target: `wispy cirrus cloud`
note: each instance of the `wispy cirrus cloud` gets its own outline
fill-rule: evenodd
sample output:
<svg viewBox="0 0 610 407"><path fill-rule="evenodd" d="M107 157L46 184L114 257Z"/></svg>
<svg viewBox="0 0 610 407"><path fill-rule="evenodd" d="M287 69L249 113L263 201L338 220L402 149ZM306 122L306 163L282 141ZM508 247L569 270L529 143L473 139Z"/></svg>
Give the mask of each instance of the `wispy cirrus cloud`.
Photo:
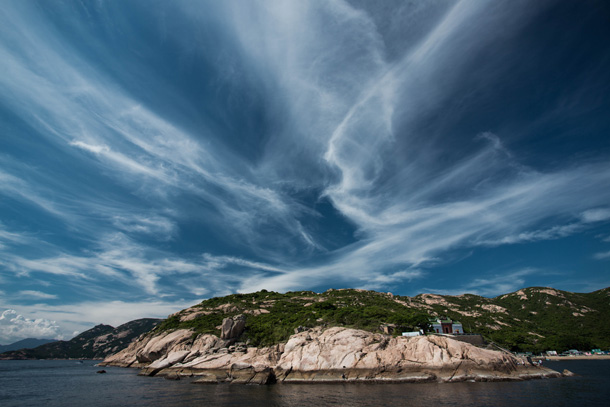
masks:
<svg viewBox="0 0 610 407"><path fill-rule="evenodd" d="M600 222L610 220L610 208L597 208L588 210L582 213L582 221L587 223Z"/></svg>
<svg viewBox="0 0 610 407"><path fill-rule="evenodd" d="M45 293L40 291L32 290L23 290L19 292L19 295L31 298L46 300L53 299L58 299L57 295Z"/></svg>
<svg viewBox="0 0 610 407"><path fill-rule="evenodd" d="M31 236L23 233L17 233L13 231L9 231L4 224L0 223L0 250L6 249L6 245L12 245L30 243L32 242Z"/></svg>
<svg viewBox="0 0 610 407"><path fill-rule="evenodd" d="M466 293L490 297L494 297L502 294L514 292L524 287L526 281L526 277L534 275L539 275L544 272L540 270L532 268L526 268L524 269L514 270L492 275L484 278L477 278L461 286L448 290L442 290L431 288L426 289L429 292L444 295L460 295Z"/></svg>
<svg viewBox="0 0 610 407"><path fill-rule="evenodd" d="M53 200L46 198L49 194L48 189L46 192L38 186L34 187L25 180L11 174L1 171L0 172L0 184L2 187L2 195L9 196L13 198L33 205L55 216L63 218L66 215L64 211L55 204Z"/></svg>
<svg viewBox="0 0 610 407"><path fill-rule="evenodd" d="M126 232L148 235L152 235L161 240L170 240L177 232L177 227L176 223L165 217L159 216L143 216L133 215L131 216L114 216L112 222L115 227Z"/></svg>
<svg viewBox="0 0 610 407"><path fill-rule="evenodd" d="M592 123L603 123L606 78L603 59L583 61L581 72L563 71L551 53L570 53L544 42L557 35L539 17L558 5L553 2L396 2L389 5L352 1L306 2L176 2L152 6L136 0L127 7L120 4L47 5L16 1L0 11L1 106L4 149L0 159L0 265L14 292L53 293L59 302L80 302L77 285L93 299L111 301L130 295L143 303L152 298L183 300L256 289L285 290L347 286L397 290L429 286L428 280L443 281L437 268L455 252L520 246L602 231L608 220L610 166ZM467 276L473 285L463 287L487 295L530 281L540 270L524 266L506 277ZM581 135L592 135L585 144L601 148L573 152L561 150L561 140L581 140ZM549 72L574 78L570 85L545 84ZM532 42L531 27L543 30ZM604 259L602 252L582 256Z"/></svg>
<svg viewBox="0 0 610 407"><path fill-rule="evenodd" d="M27 118L32 111L45 113L37 115L33 123L47 139L65 153L80 161L90 161L106 174L131 189L137 183L139 196L161 198L171 194L188 194L207 203L214 216L220 215L223 225L247 240L251 246L266 240L257 232L262 224L282 228L284 233L291 234L300 240L308 238L306 233L293 231L300 223L294 218L301 213L298 203L288 201L283 194L258 182L238 159L228 163L218 161L217 157L229 158L233 155L228 151L209 151L199 141L140 104L127 93L114 85L110 77L82 59L66 45L50 48L37 43L30 32L21 39L36 52L38 57L47 60L46 66L32 63L31 54L4 48L13 78L3 84L9 91L20 93L19 104L14 106L14 110ZM35 33L55 36L48 24L42 23ZM28 24L15 24L24 18L18 14L13 22L15 31L20 32ZM72 197L75 202L88 199L79 195ZM88 153L94 157L79 156L76 151ZM66 74L58 77L50 73L60 71Z"/></svg>
<svg viewBox="0 0 610 407"><path fill-rule="evenodd" d="M185 259L168 252L158 250L137 242L121 233L102 237L94 250L87 250L77 254L66 253L60 248L51 246L48 251L53 255L27 258L1 250L2 258L0 265L7 271L22 279L35 280L37 284L44 285L48 278L64 278L64 290L70 287L81 296L85 294L94 299L122 298L128 292L135 290L138 297L156 296L161 298L200 297L205 293L209 295L235 290L241 280L253 270L268 272L283 272L279 268L266 264L228 256L214 256L207 254L191 259ZM52 299L57 296L33 290L23 290L23 295L29 298ZM115 286L114 293L108 293L99 288L100 284Z"/></svg>
<svg viewBox="0 0 610 407"><path fill-rule="evenodd" d="M602 260L609 259L610 257L610 251L605 251L607 252L599 252L594 254L594 259L598 260Z"/></svg>

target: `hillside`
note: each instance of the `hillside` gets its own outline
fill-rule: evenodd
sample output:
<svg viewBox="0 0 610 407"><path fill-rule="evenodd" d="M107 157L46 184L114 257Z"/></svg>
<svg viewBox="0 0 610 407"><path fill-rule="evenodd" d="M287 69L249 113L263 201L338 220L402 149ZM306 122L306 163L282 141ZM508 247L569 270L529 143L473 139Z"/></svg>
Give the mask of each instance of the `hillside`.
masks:
<svg viewBox="0 0 610 407"><path fill-rule="evenodd" d="M573 293L547 288L532 287L494 298L489 298L468 294L453 296L426 294L410 297L353 289L331 290L321 293L306 291L290 292L283 294L265 291L248 294L237 294L209 299L172 315L156 327L152 334L181 329L191 329L195 334L211 334L219 336L223 319L241 314L245 316L245 329L240 339L252 346L268 346L287 341L290 335L306 328L338 326L365 330L371 332L389 332L387 326L394 328L395 333L429 328L427 319L432 316L445 316L461 321L466 332L479 333L488 339L515 351L532 351L603 348L610 349L610 327L602 323L610 318L610 292L608 288L587 294Z"/></svg>
<svg viewBox="0 0 610 407"><path fill-rule="evenodd" d="M29 349L33 348L49 343L56 341L52 339L43 339L27 338L22 340L21 340L8 345L0 345L0 353L14 350L25 349Z"/></svg>
<svg viewBox="0 0 610 407"><path fill-rule="evenodd" d="M610 326L604 322L610 320L610 287L590 293L575 293L542 287L531 287L493 298L488 298L467 294L456 296L445 296L424 294L411 298L407 302L412 308L438 315L444 315L462 322L466 331L481 333L487 338L512 350L519 351L542 351L550 349L560 351L571 349L589 350L593 348L610 349Z"/></svg>
<svg viewBox="0 0 610 407"><path fill-rule="evenodd" d="M320 294L309 291L289 292L285 294L264 291L248 294L237 294L209 299L195 306L172 315L157 327L154 331L159 332L181 328L192 329L197 333L220 335L220 326L224 318L242 314L246 316L246 325L242 339L249 342L252 346L267 346L286 341L296 330L321 326L341 326L372 331L377 331L382 323L395 324L403 330L421 329L427 325L428 317L426 313L406 307L386 294L369 291L347 289L345 290L330 290Z"/></svg>
<svg viewBox="0 0 610 407"><path fill-rule="evenodd" d="M128 346L131 341L154 328L161 321L157 319L140 319L123 324L116 328L101 324L80 334L69 341L57 341L45 344L32 349L21 349L0 354L0 359L100 359L117 352Z"/></svg>

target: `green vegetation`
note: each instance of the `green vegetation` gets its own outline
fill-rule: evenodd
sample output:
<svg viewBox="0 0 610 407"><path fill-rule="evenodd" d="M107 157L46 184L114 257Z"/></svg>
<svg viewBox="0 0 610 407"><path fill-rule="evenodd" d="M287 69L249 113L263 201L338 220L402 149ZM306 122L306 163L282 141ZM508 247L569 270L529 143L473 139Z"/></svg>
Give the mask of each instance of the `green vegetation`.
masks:
<svg viewBox="0 0 610 407"><path fill-rule="evenodd" d="M300 327L309 328L317 326L342 326L378 332L386 325L393 326L394 334L422 329L429 331L428 317L446 316L461 322L466 332L482 334L485 338L514 351L539 352L549 350L564 351L570 349L589 350L593 348L610 349L610 326L602 322L610 319L610 288L587 294L573 293L550 289L533 287L494 298L481 297L476 295L446 296L421 295L411 298L360 290L332 290L322 293L299 291L282 294L265 290L249 294L237 294L209 299L167 319L156 328L155 332L191 327L196 333L220 334L220 326L224 318L242 314L246 315L246 330L241 340L248 341L253 346L268 346L285 341Z"/></svg>
<svg viewBox="0 0 610 407"><path fill-rule="evenodd" d="M197 333L221 334L219 328L223 318L243 314L247 315L246 330L242 339L247 341L254 346L267 346L286 341L299 327L310 328L317 326L342 326L378 332L382 324L390 324L396 327L395 332L428 329L428 315L419 311L410 309L396 302L389 295L370 291L350 290L330 290L321 294L308 291L289 292L285 294L265 291L248 294L235 294L220 298L213 298L169 318L157 327L155 331L162 331L183 328L192 328ZM194 318L184 318L191 313L200 313Z"/></svg>
<svg viewBox="0 0 610 407"><path fill-rule="evenodd" d="M593 348L610 349L610 325L603 323L610 318L610 288L586 294L568 292L540 287L532 287L491 299L473 295L451 296L441 296L445 303L432 304L428 301L429 312L436 315L445 315L462 323L466 332L481 333L485 338L514 351L542 352L548 350L565 351L569 349L589 350ZM420 295L411 299L414 305L426 304L426 295Z"/></svg>
<svg viewBox="0 0 610 407"><path fill-rule="evenodd" d="M174 315L166 319L153 330L153 332L158 332L169 331L179 329L192 329L199 334L212 334L219 335L220 331L217 327L221 324L223 319L229 315L219 312L215 312L209 315L202 315L190 321L180 321L180 316Z"/></svg>
<svg viewBox="0 0 610 407"><path fill-rule="evenodd" d="M532 287L494 298L488 298L467 294L459 296L445 296L425 294L410 298L363 290L332 290L322 293L307 291L290 292L283 294L267 291L212 298L161 321L149 319L133 321L117 328L101 325L83 333L69 341L57 341L31 349L3 353L1 358L102 358L123 348L134 338L145 332L152 334L183 328L194 329L194 338L199 334L220 335L220 326L224 318L242 314L246 316L246 329L241 339L253 346L269 346L285 341L300 328L343 326L377 332L389 325L396 335L403 331L430 330L429 317L445 316L461 322L466 332L482 334L485 338L513 351L541 352L548 350L565 351L569 349L590 350L594 348L610 350L610 325L604 322L610 320L610 288L586 294L568 292L546 288ZM97 339L102 337L104 345L100 347Z"/></svg>

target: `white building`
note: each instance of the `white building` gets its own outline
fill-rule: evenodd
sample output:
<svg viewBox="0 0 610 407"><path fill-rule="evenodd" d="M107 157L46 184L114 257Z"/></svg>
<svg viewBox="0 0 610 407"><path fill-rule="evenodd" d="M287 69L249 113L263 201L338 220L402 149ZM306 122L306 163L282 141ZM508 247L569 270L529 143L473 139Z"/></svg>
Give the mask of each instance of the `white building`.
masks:
<svg viewBox="0 0 610 407"><path fill-rule="evenodd" d="M409 332L402 332L402 336L409 337L414 337L424 335L423 329L419 331Z"/></svg>

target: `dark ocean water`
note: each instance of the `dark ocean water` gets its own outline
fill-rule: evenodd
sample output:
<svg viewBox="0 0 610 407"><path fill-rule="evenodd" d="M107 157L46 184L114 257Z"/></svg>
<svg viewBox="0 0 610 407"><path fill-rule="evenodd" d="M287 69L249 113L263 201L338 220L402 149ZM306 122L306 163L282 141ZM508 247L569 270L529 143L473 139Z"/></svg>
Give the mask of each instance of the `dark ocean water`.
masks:
<svg viewBox="0 0 610 407"><path fill-rule="evenodd" d="M560 371L566 368L580 375L575 377L518 382L484 383L371 384L325 384L250 386L225 384L217 385L192 384L189 380L171 381L161 378L137 376L137 371L132 369L105 367L107 374L96 374L95 362L87 361L81 364L75 361L0 361L0 407L25 406L77 406L81 407L116 406L312 406L320 407L333 406L578 406L610 406L610 361L575 361L547 362L547 366Z"/></svg>

